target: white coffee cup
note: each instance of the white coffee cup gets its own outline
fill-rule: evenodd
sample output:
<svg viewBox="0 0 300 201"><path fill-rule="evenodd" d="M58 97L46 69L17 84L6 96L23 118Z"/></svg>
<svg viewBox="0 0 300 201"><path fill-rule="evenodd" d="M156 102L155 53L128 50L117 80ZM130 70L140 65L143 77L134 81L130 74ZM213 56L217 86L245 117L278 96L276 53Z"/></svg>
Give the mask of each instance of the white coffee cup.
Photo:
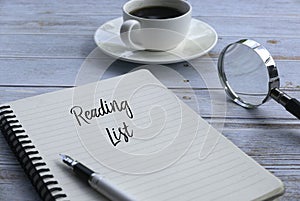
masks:
<svg viewBox="0 0 300 201"><path fill-rule="evenodd" d="M123 23L120 29L120 35L123 42L126 46L137 50L143 49L157 51L166 51L174 48L178 46L184 39L188 33L192 16L192 7L187 1L183 0L131 0L124 4L123 9ZM140 17L132 14L132 12L142 8L150 8L153 7L163 7L174 8L180 12L180 16L161 19L152 19L144 17Z"/></svg>

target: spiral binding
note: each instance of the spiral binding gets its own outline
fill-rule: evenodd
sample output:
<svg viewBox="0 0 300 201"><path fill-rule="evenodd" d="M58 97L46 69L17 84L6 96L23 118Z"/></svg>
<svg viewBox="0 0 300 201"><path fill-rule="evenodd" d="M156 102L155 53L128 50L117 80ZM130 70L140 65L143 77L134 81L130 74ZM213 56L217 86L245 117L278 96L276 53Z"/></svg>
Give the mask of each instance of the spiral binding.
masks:
<svg viewBox="0 0 300 201"><path fill-rule="evenodd" d="M0 128L7 142L16 156L22 167L29 178L30 178L31 182L36 189L42 199L46 201L50 201L59 200L65 198L66 194L62 193L62 188L58 187L58 182L54 180L53 175L50 174L50 170L46 167L46 163L44 163L42 158L39 154L32 142L26 134L13 112L10 106L0 106Z"/></svg>

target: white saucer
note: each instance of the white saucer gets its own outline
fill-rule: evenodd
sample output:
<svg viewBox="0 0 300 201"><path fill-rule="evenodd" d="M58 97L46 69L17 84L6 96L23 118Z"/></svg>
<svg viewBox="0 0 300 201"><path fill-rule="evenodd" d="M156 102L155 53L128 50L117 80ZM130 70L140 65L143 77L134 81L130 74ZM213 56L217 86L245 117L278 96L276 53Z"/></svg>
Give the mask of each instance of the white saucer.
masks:
<svg viewBox="0 0 300 201"><path fill-rule="evenodd" d="M185 40L176 48L172 50L164 52L147 51L135 50L128 48L124 45L120 38L119 29L124 20L120 17L107 22L97 29L94 36L94 39L96 43L103 52L108 55L118 59L136 63L153 64L161 64L174 63L182 61L189 60L199 57L205 54L212 49L215 45L217 41L217 33L212 27L205 23L201 21L196 19L192 19L192 20L189 32Z"/></svg>

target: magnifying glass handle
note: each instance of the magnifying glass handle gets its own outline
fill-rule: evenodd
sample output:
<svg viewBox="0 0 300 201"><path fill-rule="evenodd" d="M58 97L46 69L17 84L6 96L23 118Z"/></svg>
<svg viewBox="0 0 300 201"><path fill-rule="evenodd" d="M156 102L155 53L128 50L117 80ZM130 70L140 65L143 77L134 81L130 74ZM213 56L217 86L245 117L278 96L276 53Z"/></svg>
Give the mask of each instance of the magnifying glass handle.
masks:
<svg viewBox="0 0 300 201"><path fill-rule="evenodd" d="M281 91L277 88L273 89L272 89L271 93L271 97L286 108L286 110L290 112L292 114L299 119L300 119L300 102L296 99L291 97L285 93Z"/></svg>

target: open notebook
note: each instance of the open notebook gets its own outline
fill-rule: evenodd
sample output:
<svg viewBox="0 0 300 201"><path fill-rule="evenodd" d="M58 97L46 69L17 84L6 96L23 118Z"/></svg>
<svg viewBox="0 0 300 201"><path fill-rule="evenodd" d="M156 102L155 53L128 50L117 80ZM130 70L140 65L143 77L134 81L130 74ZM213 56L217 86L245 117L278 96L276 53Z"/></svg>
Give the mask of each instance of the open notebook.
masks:
<svg viewBox="0 0 300 201"><path fill-rule="evenodd" d="M59 200L93 201L106 199L78 179L60 160L59 153L68 154L94 170L102 174L112 183L138 200L144 201L203 200L262 200L280 195L284 190L282 182L271 174L240 150L193 111L164 86L148 70L140 70L125 75L82 86L28 98L5 104L1 108L1 129L8 142L43 199L48 200L55 197Z"/></svg>

